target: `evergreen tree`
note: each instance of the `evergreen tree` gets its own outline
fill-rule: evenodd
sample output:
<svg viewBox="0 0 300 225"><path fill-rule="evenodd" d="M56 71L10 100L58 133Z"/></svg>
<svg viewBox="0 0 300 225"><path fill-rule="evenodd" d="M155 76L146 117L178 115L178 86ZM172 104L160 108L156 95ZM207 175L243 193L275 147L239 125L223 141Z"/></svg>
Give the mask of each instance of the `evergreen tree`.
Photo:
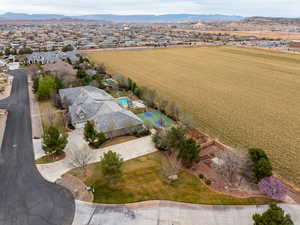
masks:
<svg viewBox="0 0 300 225"><path fill-rule="evenodd" d="M46 154L60 153L64 152L64 149L68 142L68 134L66 133L61 133L58 128L57 128L54 126L50 126L46 128L45 128L44 132L42 149L43 149Z"/></svg>
<svg viewBox="0 0 300 225"><path fill-rule="evenodd" d="M103 154L103 157L101 157L101 164L102 172L106 182L109 184L115 184L120 180L122 176L122 172L121 168L123 163L123 159L120 156L120 155L114 152L110 151L107 151L109 152Z"/></svg>

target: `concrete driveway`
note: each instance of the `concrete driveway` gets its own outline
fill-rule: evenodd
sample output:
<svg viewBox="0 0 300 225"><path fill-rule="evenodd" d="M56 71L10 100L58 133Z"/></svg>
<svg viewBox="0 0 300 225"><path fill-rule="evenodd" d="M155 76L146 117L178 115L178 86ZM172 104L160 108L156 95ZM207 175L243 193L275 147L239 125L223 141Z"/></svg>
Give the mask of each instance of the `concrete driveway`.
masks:
<svg viewBox="0 0 300 225"><path fill-rule="evenodd" d="M141 156L152 153L157 151L153 144L150 136L147 136L134 140L95 150L91 150L91 159L89 163L94 163L100 161L100 157L102 156L104 152L111 151L119 153L124 160L132 159ZM44 178L51 182L54 182L60 178L64 174L74 167L70 164L69 153L72 144L79 146L88 144L83 140L83 135L79 132L75 130L69 134L69 143L66 149L66 158L62 160L53 163L47 164L38 164L37 168ZM37 149L35 150L36 154L40 154L40 147L37 143L35 146Z"/></svg>

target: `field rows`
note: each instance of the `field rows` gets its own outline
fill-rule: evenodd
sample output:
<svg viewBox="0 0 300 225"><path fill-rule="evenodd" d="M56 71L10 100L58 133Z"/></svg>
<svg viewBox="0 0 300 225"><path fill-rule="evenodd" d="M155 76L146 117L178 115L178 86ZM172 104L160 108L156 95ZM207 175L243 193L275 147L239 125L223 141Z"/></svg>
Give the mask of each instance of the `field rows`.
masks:
<svg viewBox="0 0 300 225"><path fill-rule="evenodd" d="M89 57L97 63L104 63L112 73L119 73L130 77L141 85L154 88L167 98L174 101L195 118L195 122L198 127L228 144L240 147L263 147L270 155L276 169L281 175L300 186L300 55L291 55L286 53L246 48L222 47L204 47L200 48L185 48L138 51L122 51L90 54Z"/></svg>

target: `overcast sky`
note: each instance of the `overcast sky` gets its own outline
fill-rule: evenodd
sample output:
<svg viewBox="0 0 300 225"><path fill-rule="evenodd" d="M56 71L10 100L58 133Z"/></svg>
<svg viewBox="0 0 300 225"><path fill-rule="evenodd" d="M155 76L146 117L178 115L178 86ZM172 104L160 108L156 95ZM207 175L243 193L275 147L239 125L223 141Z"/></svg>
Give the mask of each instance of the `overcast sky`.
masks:
<svg viewBox="0 0 300 225"><path fill-rule="evenodd" d="M181 13L206 14L224 14L231 15L254 16L273 16L296 17L300 17L300 0L45 0L0 0L0 13L10 12L27 13L51 13L69 15L76 15L104 13L121 14L158 14Z"/></svg>

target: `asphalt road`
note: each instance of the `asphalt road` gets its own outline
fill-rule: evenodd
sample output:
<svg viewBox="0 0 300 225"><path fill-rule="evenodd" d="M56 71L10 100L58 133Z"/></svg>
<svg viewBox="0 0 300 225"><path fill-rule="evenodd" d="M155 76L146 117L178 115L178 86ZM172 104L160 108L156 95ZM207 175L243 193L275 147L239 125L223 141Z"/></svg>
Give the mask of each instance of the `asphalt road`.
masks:
<svg viewBox="0 0 300 225"><path fill-rule="evenodd" d="M7 122L0 153L0 225L71 225L73 221L75 210L75 203L72 194L66 189L56 184L50 183L44 179L39 173L34 162L30 108L27 79L27 70L15 70L10 72L14 77L11 96L6 99L0 101L0 107L8 110Z"/></svg>

